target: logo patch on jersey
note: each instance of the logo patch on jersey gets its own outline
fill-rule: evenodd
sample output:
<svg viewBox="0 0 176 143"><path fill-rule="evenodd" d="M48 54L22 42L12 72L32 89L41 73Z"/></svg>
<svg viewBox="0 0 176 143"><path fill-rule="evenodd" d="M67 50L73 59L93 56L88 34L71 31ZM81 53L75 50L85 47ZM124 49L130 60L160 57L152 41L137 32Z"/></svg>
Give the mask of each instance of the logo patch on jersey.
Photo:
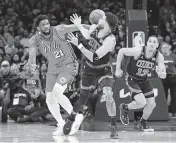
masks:
<svg viewBox="0 0 176 143"><path fill-rule="evenodd" d="M154 57L153 56L152 61L155 61L157 59Z"/></svg>
<svg viewBox="0 0 176 143"><path fill-rule="evenodd" d="M63 78L60 78L60 82L63 84L67 82L67 79L65 77L61 77Z"/></svg>
<svg viewBox="0 0 176 143"><path fill-rule="evenodd" d="M101 40L98 42L103 43L103 39L99 39Z"/></svg>

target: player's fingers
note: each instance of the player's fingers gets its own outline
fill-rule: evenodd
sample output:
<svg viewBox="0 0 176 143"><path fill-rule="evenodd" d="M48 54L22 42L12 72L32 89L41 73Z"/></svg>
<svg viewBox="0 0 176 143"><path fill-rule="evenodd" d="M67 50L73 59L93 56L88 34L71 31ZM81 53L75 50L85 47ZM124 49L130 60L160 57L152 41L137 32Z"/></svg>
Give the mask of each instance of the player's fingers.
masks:
<svg viewBox="0 0 176 143"><path fill-rule="evenodd" d="M70 33L73 39L74 37L76 36L72 33Z"/></svg>
<svg viewBox="0 0 176 143"><path fill-rule="evenodd" d="M71 15L70 17L70 21L74 23L74 19Z"/></svg>
<svg viewBox="0 0 176 143"><path fill-rule="evenodd" d="M78 19L78 15L75 13L74 15L76 19Z"/></svg>
<svg viewBox="0 0 176 143"><path fill-rule="evenodd" d="M74 19L76 19L76 15L74 13L73 15Z"/></svg>
<svg viewBox="0 0 176 143"><path fill-rule="evenodd" d="M71 43L73 41L69 40L65 40L68 42L66 43Z"/></svg>
<svg viewBox="0 0 176 143"><path fill-rule="evenodd" d="M68 36L68 38L67 36L68 40L70 40L71 42L72 39L73 38Z"/></svg>
<svg viewBox="0 0 176 143"><path fill-rule="evenodd" d="M70 20L75 21L75 19L76 19L74 15L72 16L70 16Z"/></svg>
<svg viewBox="0 0 176 143"><path fill-rule="evenodd" d="M73 34L69 33L68 34L68 38L71 39L73 38Z"/></svg>
<svg viewBox="0 0 176 143"><path fill-rule="evenodd" d="M76 17L79 19L80 18L76 13Z"/></svg>

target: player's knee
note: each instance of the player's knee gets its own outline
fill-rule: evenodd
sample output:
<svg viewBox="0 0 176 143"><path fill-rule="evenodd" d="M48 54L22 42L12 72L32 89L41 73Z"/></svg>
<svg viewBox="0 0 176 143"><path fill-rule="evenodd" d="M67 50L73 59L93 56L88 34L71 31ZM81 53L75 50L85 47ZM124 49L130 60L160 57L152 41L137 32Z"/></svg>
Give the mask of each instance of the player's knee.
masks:
<svg viewBox="0 0 176 143"><path fill-rule="evenodd" d="M57 83L54 85L53 92L58 92L62 94L63 94L65 90L67 87L67 85L66 84L62 86L63 85Z"/></svg>
<svg viewBox="0 0 176 143"><path fill-rule="evenodd" d="M137 95L134 97L134 98L136 102L137 103L139 108L144 108L146 105L146 100L143 94L141 93Z"/></svg>
<svg viewBox="0 0 176 143"><path fill-rule="evenodd" d="M114 102L113 93L112 88L108 86L104 87L103 88L103 95L107 96L106 97L106 101L109 102Z"/></svg>
<svg viewBox="0 0 176 143"><path fill-rule="evenodd" d="M50 104L50 105L53 104L54 99L52 93L51 92L47 92L46 95L46 101L47 105Z"/></svg>
<svg viewBox="0 0 176 143"><path fill-rule="evenodd" d="M147 106L152 109L154 109L156 106L155 98L153 97L151 98L154 100L147 101Z"/></svg>

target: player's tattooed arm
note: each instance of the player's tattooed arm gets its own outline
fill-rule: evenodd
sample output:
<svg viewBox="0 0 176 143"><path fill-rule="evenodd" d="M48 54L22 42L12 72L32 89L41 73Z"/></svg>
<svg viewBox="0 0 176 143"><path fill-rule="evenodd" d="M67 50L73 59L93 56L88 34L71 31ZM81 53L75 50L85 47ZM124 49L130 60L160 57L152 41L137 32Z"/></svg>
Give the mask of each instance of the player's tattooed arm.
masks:
<svg viewBox="0 0 176 143"><path fill-rule="evenodd" d="M159 52L158 54L157 61L158 66L156 66L156 71L159 77L163 79L167 78L166 77L166 68L164 63L164 59L163 55Z"/></svg>

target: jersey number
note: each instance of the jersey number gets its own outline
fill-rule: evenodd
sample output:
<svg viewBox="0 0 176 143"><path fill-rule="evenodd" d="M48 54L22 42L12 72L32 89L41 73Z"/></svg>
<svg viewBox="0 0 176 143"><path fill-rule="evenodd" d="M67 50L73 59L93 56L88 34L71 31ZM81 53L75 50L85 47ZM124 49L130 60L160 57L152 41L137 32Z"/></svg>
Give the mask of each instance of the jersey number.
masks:
<svg viewBox="0 0 176 143"><path fill-rule="evenodd" d="M149 69L145 69L139 68L137 73L135 73L139 76L144 76L148 74L149 73Z"/></svg>
<svg viewBox="0 0 176 143"><path fill-rule="evenodd" d="M64 56L63 52L61 51L63 50L58 50L60 51L55 51L54 54L56 59Z"/></svg>

